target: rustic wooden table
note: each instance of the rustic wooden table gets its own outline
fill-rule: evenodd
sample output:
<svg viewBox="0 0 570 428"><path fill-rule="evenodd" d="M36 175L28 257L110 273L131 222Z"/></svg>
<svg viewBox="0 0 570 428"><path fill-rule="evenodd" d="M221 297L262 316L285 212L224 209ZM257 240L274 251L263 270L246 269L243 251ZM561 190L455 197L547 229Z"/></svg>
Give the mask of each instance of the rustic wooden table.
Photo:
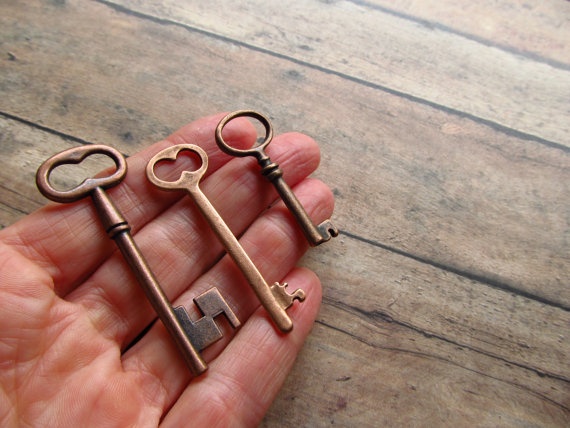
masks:
<svg viewBox="0 0 570 428"><path fill-rule="evenodd" d="M301 262L318 272L325 288L323 305L315 327L283 389L263 422L263 426L568 426L570 422L570 120L570 2L560 0L528 1L406 0L288 1L70 0L0 1L0 223L4 228L45 203L34 184L34 174L41 161L64 148L89 142L110 144L129 155L192 120L219 111L252 108L271 116L277 132L302 131L320 141L323 161L316 175L333 187L337 203L333 219L342 232L334 241L310 251Z"/></svg>

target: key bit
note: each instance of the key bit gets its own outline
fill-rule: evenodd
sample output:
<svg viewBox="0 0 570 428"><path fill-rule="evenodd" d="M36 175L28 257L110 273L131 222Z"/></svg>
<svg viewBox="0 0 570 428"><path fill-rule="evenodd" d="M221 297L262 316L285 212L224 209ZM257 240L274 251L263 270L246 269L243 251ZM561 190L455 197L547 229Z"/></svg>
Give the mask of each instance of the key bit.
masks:
<svg viewBox="0 0 570 428"><path fill-rule="evenodd" d="M275 299L278 303L283 309L287 309L293 304L294 300L304 301L306 296L304 290L300 289L295 290L292 294L289 294L286 289L288 285L286 282L282 284L275 282L270 288L271 291Z"/></svg>
<svg viewBox="0 0 570 428"><path fill-rule="evenodd" d="M220 121L216 129L215 136L218 147L227 154L238 157L252 156L256 158L261 168L261 174L269 180L273 185L289 210L293 215L301 228L307 240L312 246L316 246L328 241L333 237L338 236L338 230L329 219L319 224L318 226L314 224L298 199L283 178L283 173L278 164L271 161L265 150L273 138L273 130L269 119L260 113L250 110L240 110L229 114ZM262 142L248 149L237 149L228 144L223 138L222 133L225 126L232 120L239 117L251 117L257 120L264 126L266 133L265 137Z"/></svg>
<svg viewBox="0 0 570 428"><path fill-rule="evenodd" d="M194 302L201 312L203 317L196 321L191 321L185 308L180 306L173 309L195 348L200 351L204 349L223 337L222 332L214 320L218 315L224 314L233 328L239 328L240 322L225 300L220 293L218 289L214 287L202 294L194 298Z"/></svg>
<svg viewBox="0 0 570 428"><path fill-rule="evenodd" d="M181 307L173 309L171 305L131 235L130 226L104 190L120 183L127 173L127 166L124 156L115 149L102 145L90 145L73 148L54 155L43 163L38 170L36 176L37 187L44 196L54 201L63 203L76 201L88 196L91 196L102 224L109 237L114 240L137 279L157 314L178 347L187 365L194 375L199 375L208 368L198 351L221 338L221 332L215 324L213 317L223 312L234 327L239 326L239 321L215 287L194 300L205 316L196 322L191 322L185 309ZM78 164L92 154L102 154L110 157L115 163L116 171L109 176L87 179L73 189L65 191L55 189L50 182L50 174L56 167L66 164ZM201 345L196 347L195 342Z"/></svg>

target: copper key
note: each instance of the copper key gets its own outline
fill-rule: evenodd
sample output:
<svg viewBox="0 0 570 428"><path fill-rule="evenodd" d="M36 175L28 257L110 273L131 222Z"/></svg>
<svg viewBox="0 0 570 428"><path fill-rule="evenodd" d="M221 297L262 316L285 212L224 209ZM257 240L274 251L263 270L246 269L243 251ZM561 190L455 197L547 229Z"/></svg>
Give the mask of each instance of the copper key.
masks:
<svg viewBox="0 0 570 428"><path fill-rule="evenodd" d="M223 335L212 318L224 312L232 326L236 328L241 324L227 303L215 287L196 297L194 301L204 316L197 321L191 321L185 309L181 306L173 309L133 239L130 233L130 226L108 196L104 190L120 183L127 173L127 164L122 154L113 148L102 145L88 145L70 149L54 155L43 163L38 170L36 176L37 187L44 196L54 201L64 203L76 201L91 195L101 221L109 237L114 240L131 268L160 319L177 345L187 365L194 375L199 375L207 369L207 365L198 352L215 341ZM105 177L87 179L73 189L65 191L55 189L50 182L50 174L56 167L66 164L80 164L85 158L95 154L104 154L114 161L116 169L114 173Z"/></svg>
<svg viewBox="0 0 570 428"><path fill-rule="evenodd" d="M203 215L234 261L241 270L260 301L271 317L274 322L281 331L286 332L290 331L293 327L292 321L285 310L290 307L295 299L303 301L305 297L304 291L300 289L295 290L291 295L285 289L287 284L275 283L270 287L263 277L227 225L200 189L199 182L207 169L208 163L207 155L204 150L197 146L189 144L182 144L167 148L154 156L147 165L146 173L149 180L156 186L165 190L186 190L190 195ZM172 182L162 180L156 176L154 169L158 162L167 160L174 161L181 151L189 151L199 155L202 165L195 171L183 171L178 180Z"/></svg>
<svg viewBox="0 0 570 428"><path fill-rule="evenodd" d="M300 202L282 177L283 173L278 164L271 161L265 150L273 138L273 132L271 124L268 118L258 112L250 110L240 110L229 114L220 121L216 129L215 134L217 144L220 149L227 154L239 157L252 156L256 158L261 168L261 172L274 186L287 207L296 219L309 243L313 246L319 245L338 235L338 229L334 226L330 220L326 220L317 226L313 223ZM251 117L257 120L264 126L266 133L264 140L260 143L255 145L249 149L236 149L225 142L222 135L223 128L232 120L239 117Z"/></svg>

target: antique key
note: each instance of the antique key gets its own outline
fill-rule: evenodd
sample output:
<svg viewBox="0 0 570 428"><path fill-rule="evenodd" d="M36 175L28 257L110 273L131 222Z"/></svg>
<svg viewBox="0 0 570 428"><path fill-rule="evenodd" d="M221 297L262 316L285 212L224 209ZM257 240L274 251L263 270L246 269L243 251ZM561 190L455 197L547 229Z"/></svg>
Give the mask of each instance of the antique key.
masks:
<svg viewBox="0 0 570 428"><path fill-rule="evenodd" d="M295 299L303 301L305 297L304 291L300 289L295 290L292 295L286 292L287 283L281 284L277 282L269 286L229 228L199 187L200 180L207 169L208 163L207 153L199 147L189 144L182 144L167 148L154 156L147 165L146 173L149 180L158 187L167 190L186 190L190 195L203 215L234 261L242 271L261 303L267 311L278 328L285 333L289 331L294 327L292 321L285 310L290 307ZM163 180L157 177L154 170L158 162L167 160L174 161L181 151L189 151L198 155L201 161L200 167L194 171L183 171L178 180L172 182Z"/></svg>
<svg viewBox="0 0 570 428"><path fill-rule="evenodd" d="M194 375L199 375L207 369L207 365L198 352L222 337L222 333L212 318L224 312L232 327L236 328L241 324L215 286L193 300L204 316L197 321L191 321L184 307L172 307L130 234L130 226L108 196L104 190L120 183L126 175L127 167L125 159L121 153L110 147L102 145L90 145L70 149L55 155L44 162L37 171L36 178L37 187L44 196L54 201L62 203L73 202L91 195L101 221L109 237L114 240L137 278L153 307L182 354L187 365ZM57 190L50 184L50 174L56 167L66 164L77 164L93 154L103 154L114 160L116 171L109 176L97 178L88 178L72 190Z"/></svg>
<svg viewBox="0 0 570 428"><path fill-rule="evenodd" d="M319 245L338 235L338 229L334 226L330 220L326 220L317 226L313 223L300 202L282 177L283 173L278 164L271 161L265 150L273 138L273 131L270 121L264 116L256 111L246 110L240 110L229 114L220 121L215 132L215 136L218 147L227 154L239 157L252 156L256 158L261 168L261 172L274 186L287 207L296 219L309 243L313 246ZM246 116L256 119L264 126L266 133L264 140L260 143L255 145L249 149L237 149L231 146L223 139L222 132L225 126L233 119Z"/></svg>

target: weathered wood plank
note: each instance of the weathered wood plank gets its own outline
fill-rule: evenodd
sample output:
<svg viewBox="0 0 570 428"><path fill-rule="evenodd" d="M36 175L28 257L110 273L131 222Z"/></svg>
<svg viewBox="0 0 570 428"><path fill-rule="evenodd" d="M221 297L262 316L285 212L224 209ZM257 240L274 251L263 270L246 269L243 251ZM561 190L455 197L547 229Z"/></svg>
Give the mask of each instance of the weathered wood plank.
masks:
<svg viewBox="0 0 570 428"><path fill-rule="evenodd" d="M90 141L111 144L128 153L162 136L191 119L216 110L253 107L276 117L276 131L301 130L321 141L324 159L318 174L336 188L338 207L335 217L344 231L455 271L467 272L498 286L524 292L568 309L570 292L563 282L568 275L569 217L566 202L569 198L569 154L565 150L507 135L485 125L329 74L220 41L201 34L119 13L102 5L69 2L60 9L12 4L1 28L8 34L20 34L10 46L22 59L3 63L4 111L27 118L37 118L42 124ZM90 36L103 26L108 30L101 39ZM327 99L343 100L331 105ZM324 102L314 103L317 96Z"/></svg>
<svg viewBox="0 0 570 428"><path fill-rule="evenodd" d="M390 338L401 335L401 331L388 327L381 333L388 337L386 345L367 345L357 338L327 326L317 325L305 346L293 371L262 425L266 427L287 427L360 426L367 427L390 426L443 426L447 427L468 426L568 426L568 411L528 391L520 384L507 384L483 373L472 372L440 358L400 348L399 343L390 344ZM418 335L404 339L421 346L425 340ZM443 344L439 345L450 354L457 353L459 349ZM332 311L331 316L339 315ZM328 306L322 312L328 312Z"/></svg>
<svg viewBox="0 0 570 428"><path fill-rule="evenodd" d="M0 224L2 228L14 222L26 214L38 208L44 204L45 200L35 188L35 172L42 161L49 156L50 148L54 147L56 141L60 142L60 139L30 127L0 116L0 156L1 160L0 175L0 199L2 206L0 213Z"/></svg>
<svg viewBox="0 0 570 428"><path fill-rule="evenodd" d="M0 175L0 199L2 206L0 210L0 224L2 228L13 223L26 214L40 207L46 203L46 199L40 194L35 185L35 174L41 163L54 154L79 144L56 134L47 132L31 125L8 118L0 116L0 156L1 160ZM107 159L96 155L91 156L82 163L82 168L67 168L63 166L55 170L51 175L53 184L64 189L79 184L83 179L113 164Z"/></svg>
<svg viewBox="0 0 570 428"><path fill-rule="evenodd" d="M316 135L327 142L331 157L326 159L327 167L322 172L324 179L337 184L338 222L344 225L346 232L450 269L471 274L496 286L525 292L569 309L570 295L565 285L568 274L569 213L566 202L570 196L570 157L567 151L537 145L493 131L469 120L454 118L436 111L417 109L384 99L387 111L370 111L365 101L374 94L367 88L358 88L346 93L337 85L335 90L341 98L358 100L358 105L348 103L337 107L334 113L321 110L320 117L331 116L328 123L320 123ZM341 135L335 124L343 124L343 117L351 117L352 136ZM342 171L341 183L335 171ZM316 107L315 118L320 114Z"/></svg>
<svg viewBox="0 0 570 428"><path fill-rule="evenodd" d="M569 420L567 411L527 391L519 384L506 384L482 373L471 372L439 358L419 353L391 347L390 342L385 346L368 346L355 338L327 327L318 325L313 331L295 369L287 381L278 399L268 413L264 426L272 427L321 426L362 426L367 427L390 426L567 426ZM387 336L401 335L400 331L388 328L383 332ZM448 353L457 353L458 349L441 344ZM411 342L422 342L420 336L406 338ZM314 361L321 362L323 366L316 365Z"/></svg>
<svg viewBox="0 0 570 428"><path fill-rule="evenodd" d="M570 345L566 335L570 314L487 286L390 253L378 248L372 250L364 243L346 238L324 249L314 259L311 252L308 258L331 268L320 273L325 284L324 303L317 324L292 374L266 419L266 426L323 426L332 424L344 426L566 426L570 420L570 382L567 357ZM350 254L360 254L360 261L349 266L335 267L335 261L344 259Z"/></svg>
<svg viewBox="0 0 570 428"><path fill-rule="evenodd" d="M367 2L324 2L316 1L299 3L294 1L268 2L257 0L242 1L239 8L229 7L222 1L204 3L157 0L117 0L104 2L120 4L129 10L176 22L281 56L370 85L397 92L451 109L457 110L495 124L514 129L570 146L568 122L570 90L570 68L563 69L529 59L505 50L493 49L482 43L436 28L432 28L370 6Z"/></svg>
<svg viewBox="0 0 570 428"><path fill-rule="evenodd" d="M364 1L352 0L353 2L381 8L388 13L395 13L424 25L431 26L456 33L460 36L474 39L490 46L515 51L539 61L543 61L559 67L568 68L570 55L570 1L546 0L539 2L529 2L525 0L505 0L498 2L491 0L472 2L462 2L443 0L368 0Z"/></svg>
<svg viewBox="0 0 570 428"><path fill-rule="evenodd" d="M491 366L499 366L504 362L540 375L535 377L533 384L545 396L561 393L558 400L570 393L570 389L554 393L547 388L543 389L544 376L570 383L570 361L566 358L570 353L570 342L565 340L564 327L570 325L570 312L509 293L455 274L443 271L431 265L409 259L346 237L336 246L322 251L317 259L331 267L335 260L346 258L347 254L359 254L359 264L321 274L328 284L325 296L329 304L361 321L345 326L335 318L328 319L327 324L373 342L382 336L377 334L368 336L366 330L373 331L376 324L394 323L430 338L441 339L466 351L472 351L497 360ZM517 379L501 369L489 368L483 372L512 383ZM445 357L451 361L474 370L469 359L458 353ZM422 348L443 358L436 345ZM359 284L357 292L345 284Z"/></svg>

